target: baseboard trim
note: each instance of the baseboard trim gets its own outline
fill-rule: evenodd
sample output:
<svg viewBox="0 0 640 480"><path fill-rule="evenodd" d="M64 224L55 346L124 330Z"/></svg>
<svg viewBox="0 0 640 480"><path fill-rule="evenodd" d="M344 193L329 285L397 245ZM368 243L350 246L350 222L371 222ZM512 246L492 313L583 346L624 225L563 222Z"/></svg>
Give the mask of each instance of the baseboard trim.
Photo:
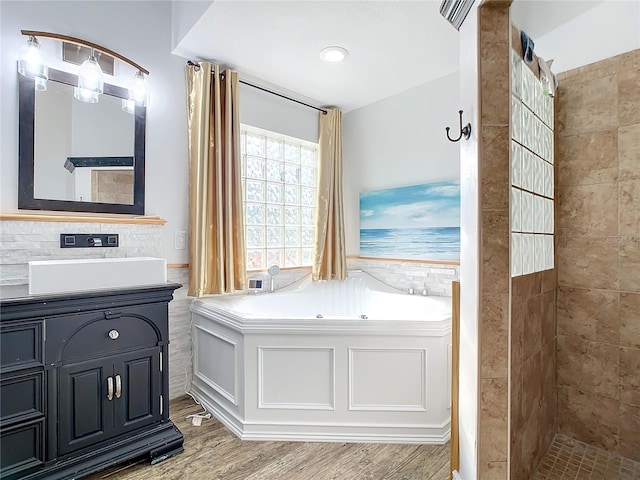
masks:
<svg viewBox="0 0 640 480"><path fill-rule="evenodd" d="M348 425L305 425L292 423L288 424L276 423L271 424L253 423L247 422L224 408L194 384L192 384L191 394L217 419L235 435L242 440L265 441L335 442L360 443L417 444L444 445L450 440L450 423L441 427L444 431L436 433L420 433L416 432L394 433L369 432L373 428L379 430L389 428L407 429L412 427L402 426L392 426L388 427L367 425L355 426L351 424L347 426L352 432L339 432ZM413 427L421 430L431 427L425 426Z"/></svg>

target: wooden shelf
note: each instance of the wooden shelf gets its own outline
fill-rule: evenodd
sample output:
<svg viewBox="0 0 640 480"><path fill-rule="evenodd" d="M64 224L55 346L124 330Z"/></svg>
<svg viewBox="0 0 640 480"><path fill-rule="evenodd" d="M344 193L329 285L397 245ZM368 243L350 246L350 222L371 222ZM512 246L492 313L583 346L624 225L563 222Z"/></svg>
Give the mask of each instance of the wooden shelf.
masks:
<svg viewBox="0 0 640 480"><path fill-rule="evenodd" d="M36 214L20 213L0 213L0 220L5 221L25 221L48 222L66 222L89 223L131 224L160 225L166 224L166 220L159 217L151 216L128 216L120 215L116 216L104 215L91 215L51 213L40 213Z"/></svg>

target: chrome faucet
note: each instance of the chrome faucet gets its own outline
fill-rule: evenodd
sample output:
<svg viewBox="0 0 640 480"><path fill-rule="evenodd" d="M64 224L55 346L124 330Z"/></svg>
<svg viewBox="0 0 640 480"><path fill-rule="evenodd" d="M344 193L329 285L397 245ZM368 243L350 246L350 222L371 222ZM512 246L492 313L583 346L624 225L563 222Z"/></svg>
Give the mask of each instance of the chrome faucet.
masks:
<svg viewBox="0 0 640 480"><path fill-rule="evenodd" d="M274 277L279 274L281 268L277 265L273 265L268 268L268 273L270 277L270 282L269 293L273 293L275 289L274 284Z"/></svg>

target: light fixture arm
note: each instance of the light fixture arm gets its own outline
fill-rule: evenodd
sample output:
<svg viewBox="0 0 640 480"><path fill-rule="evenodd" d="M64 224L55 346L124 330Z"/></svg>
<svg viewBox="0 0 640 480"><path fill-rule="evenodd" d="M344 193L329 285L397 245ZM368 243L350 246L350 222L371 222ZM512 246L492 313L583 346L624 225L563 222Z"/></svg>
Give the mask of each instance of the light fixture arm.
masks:
<svg viewBox="0 0 640 480"><path fill-rule="evenodd" d="M111 50L97 44L73 37L49 32L25 30L21 30L21 35L32 37L50 38L90 48L117 59L133 67L144 74L149 76L149 71L145 69L138 64L127 58Z"/></svg>

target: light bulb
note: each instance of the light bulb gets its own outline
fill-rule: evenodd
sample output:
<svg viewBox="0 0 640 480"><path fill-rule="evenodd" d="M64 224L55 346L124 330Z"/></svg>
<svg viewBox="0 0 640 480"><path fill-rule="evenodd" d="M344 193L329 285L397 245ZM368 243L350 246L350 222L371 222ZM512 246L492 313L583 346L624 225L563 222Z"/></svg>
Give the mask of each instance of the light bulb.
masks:
<svg viewBox="0 0 640 480"><path fill-rule="evenodd" d="M135 112L135 101L132 99L124 99L123 97L122 102L122 110L130 114L134 114Z"/></svg>
<svg viewBox="0 0 640 480"><path fill-rule="evenodd" d="M131 88L129 90L129 99L135 102L136 105L146 107L149 101L149 89L142 72L138 71L135 75Z"/></svg>
<svg viewBox="0 0 640 480"><path fill-rule="evenodd" d="M45 91L47 88L47 81L46 79L38 78L37 77L34 79L35 83L35 90L38 91Z"/></svg>
<svg viewBox="0 0 640 480"><path fill-rule="evenodd" d="M92 91L98 94L102 94L104 87L103 74L101 69L95 58L93 49L90 56L80 67L78 75L78 88Z"/></svg>
<svg viewBox="0 0 640 480"><path fill-rule="evenodd" d="M99 93L95 91L83 88L78 87L74 87L74 98L86 103L98 103L99 99Z"/></svg>
<svg viewBox="0 0 640 480"><path fill-rule="evenodd" d="M21 48L18 55L18 72L22 75L34 79L39 79L40 81L36 83L36 90L46 90L46 82L48 79L48 68L46 56L40 49L40 45L35 37L30 36L27 45Z"/></svg>

